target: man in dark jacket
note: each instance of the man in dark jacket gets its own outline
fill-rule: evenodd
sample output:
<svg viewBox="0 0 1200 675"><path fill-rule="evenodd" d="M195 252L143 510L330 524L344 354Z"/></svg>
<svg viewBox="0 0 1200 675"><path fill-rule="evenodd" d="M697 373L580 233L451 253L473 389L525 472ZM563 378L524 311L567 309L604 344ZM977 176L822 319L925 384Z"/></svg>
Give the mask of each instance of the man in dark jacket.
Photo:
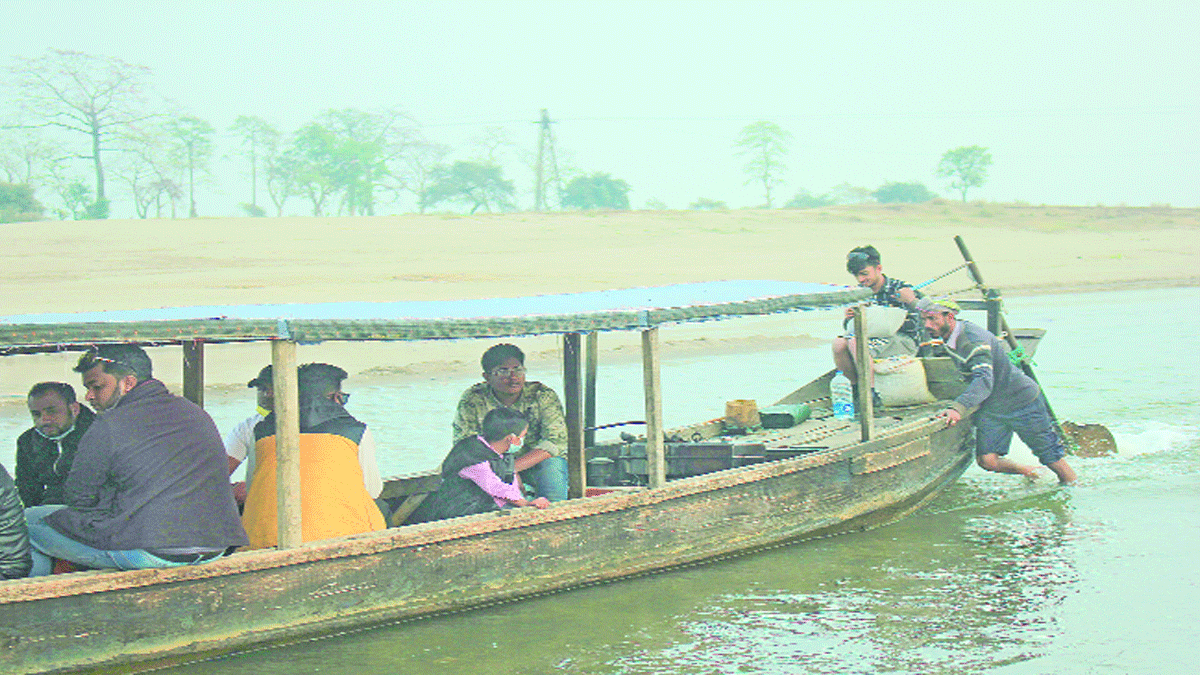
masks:
<svg viewBox="0 0 1200 675"><path fill-rule="evenodd" d="M28 575L31 565L30 545L23 506L12 479L4 467L0 464L0 579L22 578Z"/></svg>
<svg viewBox="0 0 1200 675"><path fill-rule="evenodd" d="M87 399L100 413L81 440L75 460L63 488L66 506L38 506L26 510L34 553L33 576L50 573L50 557L94 568L131 569L180 566L211 561L247 542L228 479L228 466L221 438L212 420L198 405L170 393L161 382L152 378L150 359L141 348L133 345L105 345L84 354L74 369L82 374Z"/></svg>
<svg viewBox="0 0 1200 675"><path fill-rule="evenodd" d="M96 416L91 410L77 402L74 389L69 384L60 382L41 382L32 387L27 397L27 403L34 425L17 439L15 482L26 507L48 504L63 504L62 486L70 470L80 440Z"/></svg>

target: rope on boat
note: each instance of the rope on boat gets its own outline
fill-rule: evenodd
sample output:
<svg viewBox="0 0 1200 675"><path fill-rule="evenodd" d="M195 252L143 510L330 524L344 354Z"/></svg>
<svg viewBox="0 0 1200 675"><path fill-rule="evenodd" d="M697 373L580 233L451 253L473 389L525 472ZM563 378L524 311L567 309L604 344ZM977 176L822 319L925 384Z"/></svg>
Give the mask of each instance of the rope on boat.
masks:
<svg viewBox="0 0 1200 675"><path fill-rule="evenodd" d="M1023 346L1019 345L1014 349L1010 350L1008 357L1013 364L1019 367L1022 363L1026 363L1031 366L1036 365L1031 356L1027 354Z"/></svg>
<svg viewBox="0 0 1200 675"><path fill-rule="evenodd" d="M941 279L945 278L954 273L968 267L968 263L964 263L940 275L925 281L914 286L915 289L920 289L930 285Z"/></svg>

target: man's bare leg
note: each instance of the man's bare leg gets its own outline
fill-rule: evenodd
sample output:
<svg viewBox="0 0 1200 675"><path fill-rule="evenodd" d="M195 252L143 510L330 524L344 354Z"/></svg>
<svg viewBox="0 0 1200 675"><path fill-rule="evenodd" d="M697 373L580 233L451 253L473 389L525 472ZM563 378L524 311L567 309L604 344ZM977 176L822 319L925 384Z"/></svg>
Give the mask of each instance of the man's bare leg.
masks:
<svg viewBox="0 0 1200 675"><path fill-rule="evenodd" d="M838 337L833 340L833 356L836 368L842 372L852 383L857 383L857 371L854 362L855 339L851 338Z"/></svg>
<svg viewBox="0 0 1200 675"><path fill-rule="evenodd" d="M1031 479L1036 479L1038 474L1034 467L1020 464L1011 461L996 454L987 454L977 455L977 465L986 470L999 473L1022 475Z"/></svg>
<svg viewBox="0 0 1200 675"><path fill-rule="evenodd" d="M1050 470L1054 472L1059 479L1060 483L1065 485L1074 483L1077 477L1075 471L1066 463L1065 459L1061 459L1046 465Z"/></svg>

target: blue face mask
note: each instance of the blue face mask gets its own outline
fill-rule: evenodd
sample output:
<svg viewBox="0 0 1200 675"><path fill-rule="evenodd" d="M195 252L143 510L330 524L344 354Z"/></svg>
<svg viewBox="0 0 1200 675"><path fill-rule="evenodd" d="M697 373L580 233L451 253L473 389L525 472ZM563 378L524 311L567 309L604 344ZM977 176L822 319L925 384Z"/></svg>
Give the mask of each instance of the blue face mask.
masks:
<svg viewBox="0 0 1200 675"><path fill-rule="evenodd" d="M516 441L511 443L509 447L509 452L518 452L522 449L523 441L523 437L518 437Z"/></svg>

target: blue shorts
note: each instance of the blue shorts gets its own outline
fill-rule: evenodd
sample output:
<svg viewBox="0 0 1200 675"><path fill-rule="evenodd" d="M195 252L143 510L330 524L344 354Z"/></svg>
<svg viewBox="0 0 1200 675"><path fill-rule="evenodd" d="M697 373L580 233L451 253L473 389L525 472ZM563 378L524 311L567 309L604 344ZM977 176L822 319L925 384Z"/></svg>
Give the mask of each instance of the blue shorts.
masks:
<svg viewBox="0 0 1200 675"><path fill-rule="evenodd" d="M1033 403L1010 413L1000 414L978 411L974 418L976 429L976 455L992 454L1003 456L1008 454L1014 431L1031 450L1043 465L1048 465L1062 459L1066 453L1062 442L1054 426L1043 398L1039 396Z"/></svg>

